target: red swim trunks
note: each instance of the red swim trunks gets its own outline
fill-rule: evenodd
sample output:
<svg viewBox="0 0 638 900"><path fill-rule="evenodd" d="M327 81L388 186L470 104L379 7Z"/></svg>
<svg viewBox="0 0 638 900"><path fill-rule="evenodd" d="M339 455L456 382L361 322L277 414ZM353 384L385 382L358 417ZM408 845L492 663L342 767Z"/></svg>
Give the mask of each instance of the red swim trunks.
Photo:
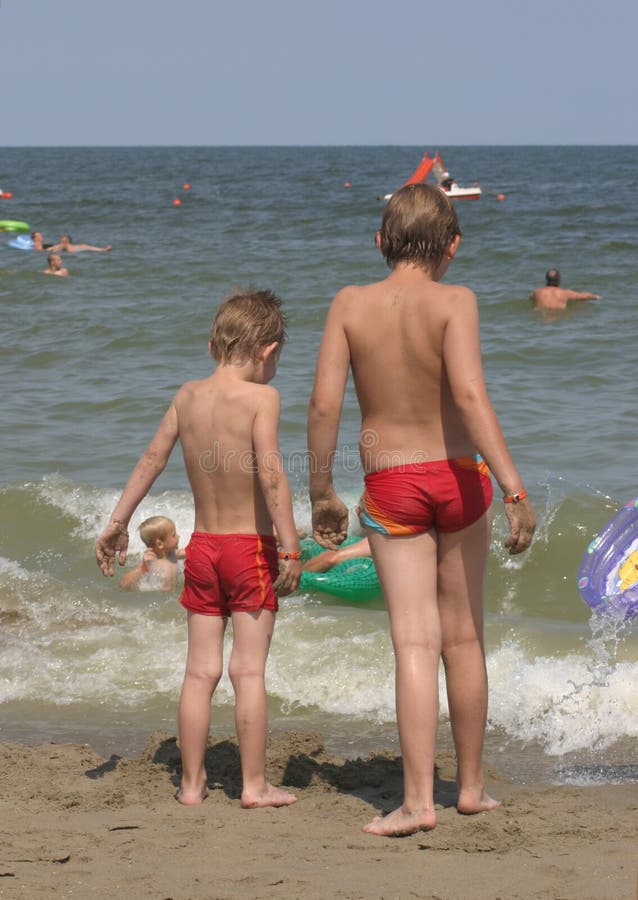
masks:
<svg viewBox="0 0 638 900"><path fill-rule="evenodd" d="M278 599L272 586L278 575L278 563L275 537L252 534L214 534L203 532L194 532L186 549L186 560L184 570L184 587L179 602L190 611L206 615L228 617L232 611L247 611L254 612L263 609L278 611Z"/></svg>
<svg viewBox="0 0 638 900"><path fill-rule="evenodd" d="M493 491L489 470L481 457L461 457L461 458L402 465L385 469L366 475L361 518L365 525L387 535L406 535L424 533L435 527L439 532L454 532L467 527L479 519L488 509L492 501Z"/></svg>

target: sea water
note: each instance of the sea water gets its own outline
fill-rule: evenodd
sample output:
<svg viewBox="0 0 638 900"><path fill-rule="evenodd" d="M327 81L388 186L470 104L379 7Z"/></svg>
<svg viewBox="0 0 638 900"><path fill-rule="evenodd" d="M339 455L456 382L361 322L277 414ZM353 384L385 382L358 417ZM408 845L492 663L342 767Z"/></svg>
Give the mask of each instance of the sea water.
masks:
<svg viewBox="0 0 638 900"><path fill-rule="evenodd" d="M237 284L272 288L283 298L291 323L276 382L282 398L281 441L299 527L310 528L305 452L305 421L316 353L330 299L342 285L377 280L387 271L373 241L383 206L377 197L401 185L428 147L169 148L33 148L0 150L0 183L14 198L0 203L0 218L24 220L52 241L68 231L76 242L113 246L113 252L65 255L70 278L44 277L45 254L8 248L9 235L0 235L1 371L3 390L0 472L0 714L2 740L88 741L102 753L137 753L153 729L173 730L186 650L185 615L174 594L122 593L96 569L92 548L134 464L180 383L211 372L206 339L217 304ZM464 241L446 280L470 285L478 296L486 381L507 439L537 513L538 529L531 551L511 559L502 547L507 522L497 501L486 587L486 644L491 693L486 758L517 778L545 777L561 781L635 780L638 712L636 627L631 623L593 615L576 590L577 566L590 539L625 501L638 494L635 401L635 339L638 324L637 151L632 147L439 147L459 184L481 183L482 199L456 203ZM356 604L319 594L299 593L282 600L268 668L271 728L319 729L332 748L352 756L383 747L397 750L392 649L382 600ZM185 546L194 525L191 499L178 450L131 522L131 563L138 561L143 548L135 527L148 514L171 515ZM349 384L334 475L338 491L353 510L361 490L356 399ZM553 265L562 269L564 286L596 292L603 297L545 317L532 310L528 295ZM213 733L232 730L232 689L224 677L214 704ZM441 746L449 745L446 696L441 678Z"/></svg>

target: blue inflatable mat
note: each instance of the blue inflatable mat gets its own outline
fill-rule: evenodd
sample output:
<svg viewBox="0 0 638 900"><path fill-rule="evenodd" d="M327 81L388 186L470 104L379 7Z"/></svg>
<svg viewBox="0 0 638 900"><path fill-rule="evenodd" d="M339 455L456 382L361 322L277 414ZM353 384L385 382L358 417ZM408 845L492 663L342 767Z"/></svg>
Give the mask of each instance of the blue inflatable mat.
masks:
<svg viewBox="0 0 638 900"><path fill-rule="evenodd" d="M8 246L17 249L29 250L33 250L34 245L32 238L28 235L19 235L8 242Z"/></svg>

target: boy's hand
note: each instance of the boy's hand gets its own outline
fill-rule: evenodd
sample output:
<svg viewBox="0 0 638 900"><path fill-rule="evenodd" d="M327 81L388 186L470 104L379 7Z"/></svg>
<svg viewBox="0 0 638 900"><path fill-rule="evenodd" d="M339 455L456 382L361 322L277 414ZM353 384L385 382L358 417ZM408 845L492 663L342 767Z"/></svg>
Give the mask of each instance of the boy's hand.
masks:
<svg viewBox="0 0 638 900"><path fill-rule="evenodd" d="M505 511L510 525L510 534L504 544L511 556L522 552L530 546L536 525L534 512L528 500L524 499L514 504L505 504Z"/></svg>
<svg viewBox="0 0 638 900"><path fill-rule="evenodd" d="M349 518L348 507L334 494L329 498L313 501L312 506L312 515L313 539L321 546L327 549L334 550L344 541L347 536Z"/></svg>
<svg viewBox="0 0 638 900"><path fill-rule="evenodd" d="M273 586L275 593L281 596L285 596L295 591L298 586L301 577L302 565L301 560L289 560L279 560L279 574Z"/></svg>
<svg viewBox="0 0 638 900"><path fill-rule="evenodd" d="M95 546L96 563L104 576L113 576L115 555L119 553L119 565L124 566L126 560L129 538L127 529L125 524L121 522L110 522L97 540Z"/></svg>
<svg viewBox="0 0 638 900"><path fill-rule="evenodd" d="M151 548L147 548L143 554L143 563L147 566L151 564L158 559L157 555Z"/></svg>

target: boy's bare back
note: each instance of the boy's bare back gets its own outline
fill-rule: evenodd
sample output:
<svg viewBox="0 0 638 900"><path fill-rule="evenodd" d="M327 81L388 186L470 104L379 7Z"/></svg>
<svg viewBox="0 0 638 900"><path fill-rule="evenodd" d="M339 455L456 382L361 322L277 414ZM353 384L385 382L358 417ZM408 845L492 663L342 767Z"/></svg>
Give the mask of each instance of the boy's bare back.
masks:
<svg viewBox="0 0 638 900"><path fill-rule="evenodd" d="M273 449L277 448L276 435L279 411L279 398L276 389L268 385L244 381L232 377L233 371L221 368L205 380L188 382L176 394L171 409L176 418L186 471L191 485L195 506L195 530L213 533L249 533L272 534L272 527L258 478L255 462L255 446L274 441Z"/></svg>
<svg viewBox="0 0 638 900"><path fill-rule="evenodd" d="M326 331L343 333L362 415L361 451L364 470L370 471L402 463L471 455L475 450L451 396L447 365L454 367L462 356L464 368L476 366L475 378L481 379L479 344L467 327L468 321L477 318L475 297L468 288L437 283L424 271L415 267L397 267L385 280L367 286L345 288L336 297L329 315ZM345 355L339 364L348 365Z"/></svg>

